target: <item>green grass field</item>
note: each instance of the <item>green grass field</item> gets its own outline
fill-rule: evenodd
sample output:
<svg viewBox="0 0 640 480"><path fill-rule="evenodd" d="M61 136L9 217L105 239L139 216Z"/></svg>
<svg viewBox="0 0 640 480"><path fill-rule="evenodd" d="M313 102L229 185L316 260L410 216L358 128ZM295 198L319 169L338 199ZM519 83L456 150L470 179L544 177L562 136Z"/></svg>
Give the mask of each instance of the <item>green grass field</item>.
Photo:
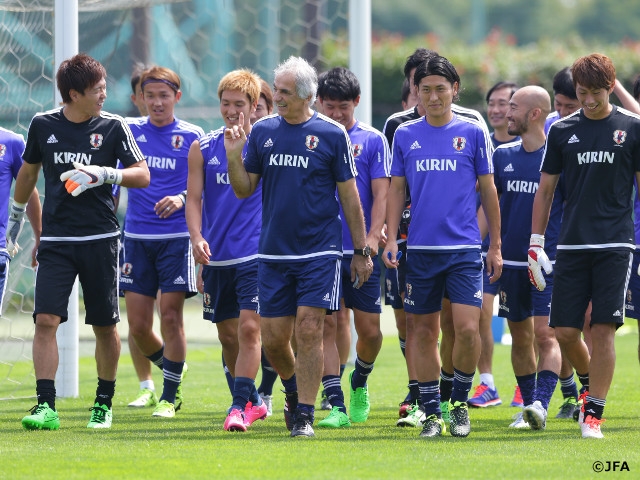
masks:
<svg viewBox="0 0 640 480"><path fill-rule="evenodd" d="M108 431L90 431L85 428L95 391L95 366L92 357L82 358L80 369L80 398L57 400L62 429L56 431L24 431L19 421L35 403L34 399L0 401L0 478L86 478L90 479L113 478L247 478L256 479L279 478L303 479L464 478L562 478L592 476L594 462L626 461L630 476L640 475L640 420L637 414L638 383L637 336L634 321L631 333L616 337L618 357L615 376L605 409L604 440L583 440L576 421L553 419L562 400L558 388L550 406L550 417L545 431L515 430L507 428L517 410L509 406L515 383L509 360L510 346L495 345L494 373L504 406L471 410L472 432L468 438L453 438L448 433L441 438L426 440L418 438L419 429L396 428L397 405L406 392L406 375L396 338L388 334L369 382L373 409L367 423L339 431L326 431L316 427L316 438L289 438L282 416L283 394L274 393L274 416L255 424L245 434L225 432L222 428L230 398L220 365L221 349L216 346L192 347L188 353L189 373L184 384L185 404L174 420L151 418L151 410L128 409L126 405L137 391L137 382L128 354L122 354L114 404L114 426ZM160 383L160 373L154 373L156 384ZM317 411L316 421L327 413Z"/></svg>

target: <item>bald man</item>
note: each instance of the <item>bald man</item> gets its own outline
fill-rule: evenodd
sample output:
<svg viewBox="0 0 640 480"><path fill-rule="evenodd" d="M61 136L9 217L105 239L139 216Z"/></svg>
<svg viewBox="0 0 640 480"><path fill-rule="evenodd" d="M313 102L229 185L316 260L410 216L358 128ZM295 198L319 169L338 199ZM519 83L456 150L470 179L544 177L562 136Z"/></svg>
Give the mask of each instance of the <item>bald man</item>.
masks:
<svg viewBox="0 0 640 480"><path fill-rule="evenodd" d="M529 282L527 255L531 230L528 219L532 213L534 196L540 180L539 168L542 160L546 140L544 128L546 118L551 110L551 102L548 92L539 86L526 86L516 91L511 98L507 115L509 135L520 136L519 140L499 146L494 153L494 179L500 199L501 231L504 264L501 285L499 315L507 318L512 338L512 365L523 399L524 409L516 415L510 428L545 429L548 406L557 382L561 363L560 348L552 330L548 325L549 310L551 295L552 275L546 276L547 288L540 292ZM546 250L551 261L554 262L563 201L562 188L558 187L555 195L546 238ZM537 363L534 347L534 340L539 348L539 359Z"/></svg>

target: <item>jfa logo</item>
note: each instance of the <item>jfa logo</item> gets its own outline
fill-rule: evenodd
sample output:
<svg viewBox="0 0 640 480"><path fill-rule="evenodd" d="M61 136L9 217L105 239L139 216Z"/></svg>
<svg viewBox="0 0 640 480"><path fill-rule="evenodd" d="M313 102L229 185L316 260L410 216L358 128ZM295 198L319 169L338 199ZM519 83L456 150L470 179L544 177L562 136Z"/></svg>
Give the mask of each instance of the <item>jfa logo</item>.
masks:
<svg viewBox="0 0 640 480"><path fill-rule="evenodd" d="M6 146L4 144L0 144L0 157L4 157L4 156L6 152Z"/></svg>
<svg viewBox="0 0 640 480"><path fill-rule="evenodd" d="M627 134L626 131L620 130L615 130L613 134L613 139L615 143L619 145L623 143L626 139Z"/></svg>
<svg viewBox="0 0 640 480"><path fill-rule="evenodd" d="M312 135L308 135L305 140L305 144L308 148L312 150L316 148L319 144L319 140L316 136Z"/></svg>
<svg viewBox="0 0 640 480"><path fill-rule="evenodd" d="M355 158L361 155L363 151L363 145L359 144L354 144L353 147L353 154L354 158Z"/></svg>
<svg viewBox="0 0 640 480"><path fill-rule="evenodd" d="M121 270L124 275L127 276L131 274L132 268L132 264L127 262L128 263L123 263Z"/></svg>
<svg viewBox="0 0 640 480"><path fill-rule="evenodd" d="M103 141L103 136L104 135L95 133L90 135L90 142L91 146L95 149L97 149L102 145Z"/></svg>
<svg viewBox="0 0 640 480"><path fill-rule="evenodd" d="M458 151L460 151L464 149L466 144L466 138L462 137L454 137L453 140L453 148Z"/></svg>
<svg viewBox="0 0 640 480"><path fill-rule="evenodd" d="M173 135L171 139L171 144L174 149L181 149L184 143L184 137L180 135Z"/></svg>
<svg viewBox="0 0 640 480"><path fill-rule="evenodd" d="M211 297L209 293L205 292L203 295L203 302L205 306L210 306L211 304Z"/></svg>
<svg viewBox="0 0 640 480"><path fill-rule="evenodd" d="M614 471L630 471L627 461L595 461L592 465L593 471L597 473Z"/></svg>

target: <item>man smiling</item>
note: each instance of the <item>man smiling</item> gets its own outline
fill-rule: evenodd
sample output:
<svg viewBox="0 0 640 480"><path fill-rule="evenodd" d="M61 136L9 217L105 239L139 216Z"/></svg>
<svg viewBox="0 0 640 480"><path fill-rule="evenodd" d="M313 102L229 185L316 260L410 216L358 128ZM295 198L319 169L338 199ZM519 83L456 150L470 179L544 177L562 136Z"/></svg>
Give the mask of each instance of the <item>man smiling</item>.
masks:
<svg viewBox="0 0 640 480"><path fill-rule="evenodd" d="M150 175L144 158L123 118L104 112L102 108L106 98L106 71L99 62L85 54L79 54L61 63L56 76L56 81L64 106L35 116L29 128L23 164L18 174L9 222L20 223L26 203L33 191L41 168L44 172L46 199L44 203L42 233L37 259L39 263L35 289L33 356L38 403L22 421L23 428L54 430L59 428L60 422L55 406L56 391L54 381L58 365L57 330L68 318L68 300L77 275L83 290L87 324L92 325L96 340L95 354L98 377L98 384L88 428L97 429L110 428L112 423L112 401L120 349L120 339L116 326L119 321L118 290L117 286L119 227L109 184L119 184L126 187L147 187ZM118 158L126 168L119 170L115 169ZM8 234L18 234L17 229L7 228ZM72 163L73 159L82 159L83 163Z"/></svg>
<svg viewBox="0 0 640 480"><path fill-rule="evenodd" d="M269 360L282 379L286 394L285 419L292 437L313 437L314 404L322 374L322 343L324 318L327 310L337 310L339 306L342 247L342 233L336 189L348 224L354 247L354 255L351 265L351 280L359 288L367 281L374 268L367 243L364 218L355 179L356 172L350 142L344 127L312 110L317 90L317 75L313 67L300 57L291 57L276 68L274 78L274 102L280 114L264 118L255 124L248 140L242 122L225 130L225 144L228 160L230 181L237 196L244 199L252 194L261 179L263 186L263 204L262 227L259 246L259 303L263 344ZM295 359L289 342L294 330L298 354ZM246 155L243 162L243 149L246 143Z"/></svg>
<svg viewBox="0 0 640 480"><path fill-rule="evenodd" d="M541 266L549 273L551 269L544 251L545 232L556 185L562 173L566 182L566 201L557 250L550 320L563 353L570 361L580 378L586 380L587 392L579 420L583 438L603 438L601 428L603 411L615 368L615 330L623 324L625 295L635 246L632 197L634 176L640 180L640 119L628 111L610 104L609 98L614 89L616 77L614 66L608 57L596 53L577 59L571 67L578 100L582 106L580 110L554 123L549 130L539 187L534 200L529 260L529 270L532 283L540 290L545 286ZM588 301L592 300L591 326L593 345L591 357L580 336Z"/></svg>

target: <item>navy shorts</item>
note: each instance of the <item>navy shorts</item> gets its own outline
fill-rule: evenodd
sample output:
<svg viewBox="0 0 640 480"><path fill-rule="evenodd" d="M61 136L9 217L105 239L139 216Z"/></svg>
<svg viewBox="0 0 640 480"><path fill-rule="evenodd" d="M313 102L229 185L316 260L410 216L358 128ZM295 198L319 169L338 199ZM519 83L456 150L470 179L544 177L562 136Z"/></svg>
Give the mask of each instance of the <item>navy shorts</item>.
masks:
<svg viewBox="0 0 640 480"><path fill-rule="evenodd" d="M625 307L625 314L627 318L640 319L640 277L637 272L640 265L640 251L636 250L633 255L633 262L628 287L626 294Z"/></svg>
<svg viewBox="0 0 640 480"><path fill-rule="evenodd" d="M584 322L584 314L591 299L592 303L591 324L600 323L613 323L620 327L624 321L624 306L633 258L632 252L628 250L599 250L577 251L557 250L550 317L550 326L571 327L582 329Z"/></svg>
<svg viewBox="0 0 640 480"><path fill-rule="evenodd" d="M544 291L540 292L530 282L527 269L502 268L501 287L499 298L499 310L498 315L507 319L513 322L519 322L533 316L544 316L548 318L551 304L551 294L553 286L553 275L548 275L543 272L546 283L546 287Z"/></svg>
<svg viewBox="0 0 640 480"><path fill-rule="evenodd" d="M412 250L408 254L406 291L404 303L405 310L410 313L421 314L427 314L437 312L442 309L442 299L446 288L451 303L463 304L482 308L482 280L483 268L480 250L476 251L471 251L439 253L428 253Z"/></svg>
<svg viewBox="0 0 640 480"><path fill-rule="evenodd" d="M402 256L400 258L396 269L390 268L385 268L385 305L390 305L394 309L403 309L403 303L401 295L405 291L406 275L406 242L398 243L398 252L402 252Z"/></svg>
<svg viewBox="0 0 640 480"><path fill-rule="evenodd" d="M336 311L340 309L341 285L341 258L333 257L321 257L305 261L293 262L275 262L259 260L258 278L259 290L259 312L262 317L273 317L296 316L298 306L305 306L323 308L329 311Z"/></svg>
<svg viewBox="0 0 640 480"><path fill-rule="evenodd" d="M353 283L350 278L351 274L350 267L353 256L345 256L342 261L342 289L345 307L355 309L369 313L382 313L381 300L380 277L381 268L377 258L373 258L373 271L369 279L359 288L353 287Z"/></svg>
<svg viewBox="0 0 640 480"><path fill-rule="evenodd" d="M232 266L216 267L205 265L202 272L204 286L203 301L203 319L216 323L233 318L238 318L241 310L250 310L256 312L258 308L258 260L248 262Z"/></svg>
<svg viewBox="0 0 640 480"><path fill-rule="evenodd" d="M164 292L186 292L186 299L197 294L195 272L195 262L193 258L190 239L186 237L171 238L162 240L143 240L124 237L123 260L120 275L120 289L155 298L158 290Z"/></svg>
<svg viewBox="0 0 640 480"><path fill-rule="evenodd" d="M48 242L39 243L37 256L38 265L36 275L34 319L38 313L61 316L61 323L68 319L68 304L70 295L77 275L82 289L86 314L85 324L99 326L107 326L119 323L118 276L119 237L114 237L88 243L63 244Z"/></svg>

